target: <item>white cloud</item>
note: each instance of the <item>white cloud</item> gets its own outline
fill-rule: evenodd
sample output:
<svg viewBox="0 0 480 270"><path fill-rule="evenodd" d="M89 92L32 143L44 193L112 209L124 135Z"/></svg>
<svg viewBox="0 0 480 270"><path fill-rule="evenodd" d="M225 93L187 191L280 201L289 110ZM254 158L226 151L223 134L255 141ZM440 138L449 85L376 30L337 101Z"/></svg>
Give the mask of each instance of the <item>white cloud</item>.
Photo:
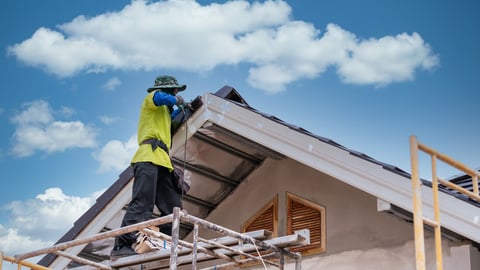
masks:
<svg viewBox="0 0 480 270"><path fill-rule="evenodd" d="M102 148L99 152L93 154L93 157L100 162L99 172L116 171L121 171L125 169L130 163L132 157L138 147L137 136L132 136L128 141L124 143L120 141L116 140L112 140L108 142Z"/></svg>
<svg viewBox="0 0 480 270"><path fill-rule="evenodd" d="M67 118L68 118L72 117L75 113L75 110L71 108L64 106L62 106L59 112L60 112L60 114Z"/></svg>
<svg viewBox="0 0 480 270"><path fill-rule="evenodd" d="M0 250L4 251L7 255L12 256L16 254L23 253L53 245L57 240L73 226L73 222L76 220L93 205L96 199L104 191L99 191L92 194L88 197L83 198L64 194L60 188L50 188L45 190L43 194L39 194L33 199L29 199L25 201L14 201L2 207L10 213L8 226L0 224Z"/></svg>
<svg viewBox="0 0 480 270"><path fill-rule="evenodd" d="M103 85L103 88L109 91L113 91L114 90L119 86L120 86L122 82L121 81L119 78L115 77L114 77L110 79Z"/></svg>
<svg viewBox="0 0 480 270"><path fill-rule="evenodd" d="M30 236L24 235L19 234L19 230L16 228L9 228L5 227L0 224L0 250L4 252L4 255L12 257L14 255L25 253L52 245L55 241L43 241ZM8 262L4 262L2 270L13 270L18 269L16 264ZM42 256L38 256L36 257L29 258L25 260L32 263L38 262Z"/></svg>
<svg viewBox="0 0 480 270"><path fill-rule="evenodd" d="M100 121L105 124L108 125L113 123L119 120L119 118L117 117L113 117L102 115L103 116L99 116Z"/></svg>
<svg viewBox="0 0 480 270"><path fill-rule="evenodd" d="M16 201L9 203L5 208L11 212L12 219L10 223L15 228L21 228L22 231L37 234L41 236L52 234L49 232L65 231L72 226L74 221L78 218L80 214L86 211L95 199L89 197L83 198L65 195L60 188L49 188L42 194L37 195L35 199L24 201Z"/></svg>
<svg viewBox="0 0 480 270"><path fill-rule="evenodd" d="M24 104L24 110L12 118L13 122L19 125L40 124L46 124L52 122L53 118L51 109L48 103L42 100L37 100L39 101L35 101L28 103Z"/></svg>
<svg viewBox="0 0 480 270"><path fill-rule="evenodd" d="M408 35L404 33L393 37L390 36L379 39L372 39L356 43L350 52L350 56L343 60L339 61L339 67L338 71L344 81L357 84L366 84L385 85L394 82L413 80L415 70L419 68L427 70L438 65L438 58L431 56L429 46L425 44L419 34L415 33Z"/></svg>
<svg viewBox="0 0 480 270"><path fill-rule="evenodd" d="M416 70L434 68L439 60L418 33L407 33L364 40L334 24L329 24L323 34L310 23L291 20L291 8L285 1L268 1L250 3L246 1L228 1L222 4L214 3L203 6L192 0L177 0L153 2L137 0L132 2L121 10L102 14L89 18L80 15L68 23L59 26L57 30L40 28L28 39L8 47L8 52L27 64L42 68L61 77L72 76L80 72L101 72L109 69L132 70L147 70L173 68L196 72L208 71L220 65L236 65L242 63L250 65L248 82L254 87L272 92L284 91L289 83L306 78L316 78L329 67L337 68L337 73L346 84L370 84L379 86L413 79Z"/></svg>
<svg viewBox="0 0 480 270"><path fill-rule="evenodd" d="M43 151L49 153L63 151L70 148L79 147L83 148L88 147L94 147L96 144L95 139L96 135L96 131L92 128L79 121L63 121L55 120L53 116L53 112L49 104L43 100L39 100L24 104L24 110L12 118L12 122L16 125L16 129L12 139L13 146L12 150L13 154L19 157L24 157L32 155L36 151ZM65 111L72 112L64 107L61 112L65 115Z"/></svg>

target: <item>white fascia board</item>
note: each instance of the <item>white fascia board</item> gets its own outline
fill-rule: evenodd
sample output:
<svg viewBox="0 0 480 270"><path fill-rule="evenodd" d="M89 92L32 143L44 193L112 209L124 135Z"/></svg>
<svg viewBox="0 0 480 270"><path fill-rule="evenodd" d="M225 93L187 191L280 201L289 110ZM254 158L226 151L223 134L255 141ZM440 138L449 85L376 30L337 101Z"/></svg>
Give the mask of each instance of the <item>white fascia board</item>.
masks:
<svg viewBox="0 0 480 270"><path fill-rule="evenodd" d="M85 227L79 235L74 239L78 239L93 235L98 234L119 211L131 200L131 196L133 183L130 179L127 185L121 190L117 194L105 207L101 212L97 214L93 220L88 224ZM59 256L47 267L54 269L66 269L67 265L72 261L70 259L63 257ZM79 254L87 244L82 244L84 245L79 245L66 249L65 252L72 254Z"/></svg>
<svg viewBox="0 0 480 270"><path fill-rule="evenodd" d="M205 100L209 94L205 94L202 98L204 105L199 108L187 119L186 124L185 122L180 126L178 128L175 134L172 138L172 145L170 151L172 156L180 150L183 150L184 145L186 140L190 139L194 135L210 118L211 113L210 112L205 104Z"/></svg>
<svg viewBox="0 0 480 270"><path fill-rule="evenodd" d="M209 121L278 152L361 190L381 199L390 202L413 213L412 188L410 179L382 168L382 166L355 156L340 148L321 141L317 138L301 133L233 103L211 94L205 94L204 99L204 121ZM480 213L479 208L447 194L439 192L441 225L476 242L480 244ZM431 188L422 186L423 215L431 218L433 214L433 198Z"/></svg>

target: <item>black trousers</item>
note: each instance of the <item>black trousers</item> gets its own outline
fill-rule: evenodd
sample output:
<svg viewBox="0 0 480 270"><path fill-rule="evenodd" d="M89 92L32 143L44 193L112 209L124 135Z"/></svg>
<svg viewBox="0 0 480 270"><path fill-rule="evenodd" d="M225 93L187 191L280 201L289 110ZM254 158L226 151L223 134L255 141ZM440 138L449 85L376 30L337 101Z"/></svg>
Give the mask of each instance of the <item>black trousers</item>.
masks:
<svg viewBox="0 0 480 270"><path fill-rule="evenodd" d="M181 196L174 184L170 172L167 168L153 164L149 162L139 162L133 164L134 176L135 177L132 190L132 199L128 206L127 210L122 221L122 227L152 219L152 215L155 205L160 212L160 216L165 216L172 213L174 207L181 207ZM136 239L136 232L133 232L116 237L115 242L116 247L126 246L135 243ZM171 236L171 223L160 225L160 231Z"/></svg>

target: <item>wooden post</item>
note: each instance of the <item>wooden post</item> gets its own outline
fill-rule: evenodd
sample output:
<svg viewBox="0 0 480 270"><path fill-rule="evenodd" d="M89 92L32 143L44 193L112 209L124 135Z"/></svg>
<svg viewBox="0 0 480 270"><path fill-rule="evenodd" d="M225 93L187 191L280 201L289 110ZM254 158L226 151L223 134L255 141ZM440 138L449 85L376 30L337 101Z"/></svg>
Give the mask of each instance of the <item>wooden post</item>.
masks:
<svg viewBox="0 0 480 270"><path fill-rule="evenodd" d="M16 259L13 257L7 256L0 252L1 257L0 264L0 269L3 269L1 268L2 264L3 259L4 260L9 262L18 264L18 269L21 269L22 265L27 267L33 270L52 270L52 269L47 267L32 263L27 261L22 261L24 260L17 262Z"/></svg>
<svg viewBox="0 0 480 270"><path fill-rule="evenodd" d="M281 254L279 258L279 270L283 270L284 268L285 258L283 254Z"/></svg>
<svg viewBox="0 0 480 270"><path fill-rule="evenodd" d="M479 190L478 181L478 177L477 175L473 175L472 179L473 183L473 189L474 195L475 193L478 197L480 195Z"/></svg>
<svg viewBox="0 0 480 270"><path fill-rule="evenodd" d="M301 270L302 268L302 255L300 253L296 253L298 254L297 260L296 258L295 270Z"/></svg>
<svg viewBox="0 0 480 270"><path fill-rule="evenodd" d="M52 253L59 250L63 250L70 247L89 243L94 241L111 237L131 232L140 230L140 229L167 223L172 221L172 214L167 216L158 218L135 224L127 226L106 232L87 237L65 242L57 244L49 248L45 248L19 255L15 255L15 262L19 262L27 258L34 257L39 255L48 253Z"/></svg>
<svg viewBox="0 0 480 270"><path fill-rule="evenodd" d="M177 252L179 236L180 218L180 208L176 207L173 210L173 214L172 229L171 233L172 233L171 249L170 262L170 270L176 270L177 268Z"/></svg>
<svg viewBox="0 0 480 270"><path fill-rule="evenodd" d="M197 265L197 252L199 236L199 229L198 224L194 224L193 247L193 251L192 266L192 270L196 270L197 268L196 263Z"/></svg>
<svg viewBox="0 0 480 270"><path fill-rule="evenodd" d="M435 154L431 156L432 170L432 189L433 193L434 213L435 227L434 225L435 248L435 254L437 270L443 270L443 262L441 246L441 236L440 213L439 204L438 191L437 163L436 162L437 158Z"/></svg>
<svg viewBox="0 0 480 270"><path fill-rule="evenodd" d="M418 159L418 142L413 134L410 138L410 145L411 165L412 173L411 171L412 188L414 225L415 247L416 266L416 270L425 270L425 253L424 242L423 219L422 205L421 190L421 183L419 178Z"/></svg>
<svg viewBox="0 0 480 270"><path fill-rule="evenodd" d="M80 264L90 265L96 268L97 269L108 270L112 270L112 268L106 265L100 263L96 263L86 259L76 256L75 256L63 251L56 251L55 254L65 257L77 262L82 263Z"/></svg>

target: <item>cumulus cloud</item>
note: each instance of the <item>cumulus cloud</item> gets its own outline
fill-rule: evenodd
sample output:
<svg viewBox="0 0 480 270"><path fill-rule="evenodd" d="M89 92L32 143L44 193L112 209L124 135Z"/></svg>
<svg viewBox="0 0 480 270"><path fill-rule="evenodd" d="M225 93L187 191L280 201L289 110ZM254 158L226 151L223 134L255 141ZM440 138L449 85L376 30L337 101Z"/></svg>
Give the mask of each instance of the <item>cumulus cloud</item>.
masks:
<svg viewBox="0 0 480 270"><path fill-rule="evenodd" d="M37 239L33 236L23 235L20 234L19 229L15 228L5 227L0 223L0 250L3 251L6 256L11 256L28 252L49 246L50 246L54 243L51 241L45 241ZM11 263L4 261L2 269L5 270L14 270L18 269L16 264ZM38 262L42 256L38 256L36 257L29 258L25 260L32 263Z"/></svg>
<svg viewBox="0 0 480 270"><path fill-rule="evenodd" d="M79 16L55 29L40 28L28 39L8 47L8 53L26 64L41 68L60 77L72 76L80 72L102 72L110 69L127 70L148 70L172 68L195 72L204 72L221 65L232 65L245 64L250 67L247 82L254 87L271 92L284 91L288 84L301 79L317 77L329 67L335 68L342 81L351 84L369 84L379 86L413 79L417 70L428 70L438 65L438 58L418 33L402 33L390 36L362 39L332 23L327 25L324 33L309 22L291 20L291 8L285 1L265 1L261 2L231 1L201 5L194 0L181 1L177 0L153 2L137 0L125 6L122 10L101 14L91 18Z"/></svg>
<svg viewBox="0 0 480 270"><path fill-rule="evenodd" d="M119 86L120 86L122 82L121 81L119 78L115 77L114 77L110 79L103 85L103 88L109 91L113 91L114 90Z"/></svg>
<svg viewBox="0 0 480 270"><path fill-rule="evenodd" d="M130 163L132 157L138 147L137 138L136 136L132 136L126 143L116 140L112 140L108 142L97 152L92 155L96 160L100 162L100 166L97 172L117 171L121 171L125 169Z"/></svg>
<svg viewBox="0 0 480 270"><path fill-rule="evenodd" d="M12 150L13 154L19 157L24 157L32 155L37 151L42 151L50 153L63 151L70 148L79 147L83 148L88 147L94 147L96 144L95 140L96 132L93 128L86 125L80 121L62 121L54 119L54 112L48 103L42 100L37 100L23 105L23 110L13 117L11 120L16 126L12 141L13 146ZM64 115L69 115L73 112L64 106L59 112Z"/></svg>
<svg viewBox="0 0 480 270"><path fill-rule="evenodd" d="M429 47L422 39L418 33L413 33L411 36L404 33L393 37L391 36L378 39L372 39L355 43L353 47L349 51L349 56L343 59L338 62L339 67L338 72L343 80L347 83L385 85L394 82L404 81L413 79L415 70L420 69L428 70L434 67L438 64L438 59L430 55L431 51ZM333 31L341 31L339 28Z"/></svg>
<svg viewBox="0 0 480 270"><path fill-rule="evenodd" d="M11 255L42 248L50 246L54 244L52 240L58 239L73 226L73 222L79 218L94 203L96 199L103 191L95 192L88 197L83 198L64 194L60 188L49 188L34 198L23 201L14 201L2 207L4 210L9 212L9 220L8 224L0 224L0 249L7 254Z"/></svg>

